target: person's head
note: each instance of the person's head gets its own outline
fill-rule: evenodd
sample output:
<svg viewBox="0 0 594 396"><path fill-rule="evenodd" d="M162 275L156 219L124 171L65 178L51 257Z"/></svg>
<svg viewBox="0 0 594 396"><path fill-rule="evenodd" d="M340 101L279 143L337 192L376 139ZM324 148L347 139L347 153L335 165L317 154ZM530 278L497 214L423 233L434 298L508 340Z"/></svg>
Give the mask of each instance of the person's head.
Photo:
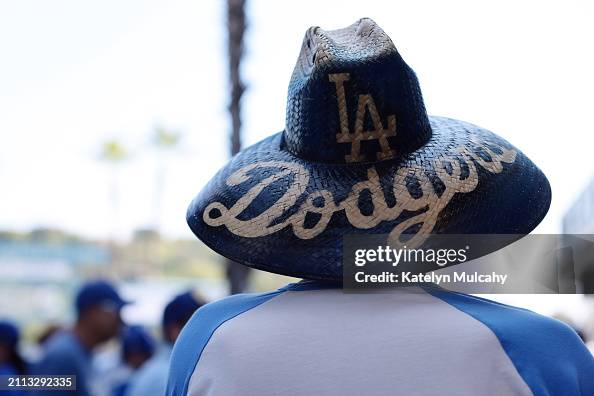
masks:
<svg viewBox="0 0 594 396"><path fill-rule="evenodd" d="M154 351L155 343L150 334L141 326L134 325L125 327L121 332L122 354L122 360L128 365L135 369L139 368L143 364L151 357Z"/></svg>
<svg viewBox="0 0 594 396"><path fill-rule="evenodd" d="M163 335L166 341L173 344L184 326L197 309L204 305L204 301L203 300L195 296L190 290L173 298L167 305L164 310L162 323Z"/></svg>
<svg viewBox="0 0 594 396"><path fill-rule="evenodd" d="M0 320L0 365L9 365L20 374L24 373L24 363L18 351L19 333L18 327L15 324L8 320Z"/></svg>
<svg viewBox="0 0 594 396"><path fill-rule="evenodd" d="M88 331L93 343L98 344L102 343L117 335L121 326L122 322L120 314L121 309L127 302L122 299L110 283L102 280L87 282L79 291L76 298L77 325L84 327Z"/></svg>

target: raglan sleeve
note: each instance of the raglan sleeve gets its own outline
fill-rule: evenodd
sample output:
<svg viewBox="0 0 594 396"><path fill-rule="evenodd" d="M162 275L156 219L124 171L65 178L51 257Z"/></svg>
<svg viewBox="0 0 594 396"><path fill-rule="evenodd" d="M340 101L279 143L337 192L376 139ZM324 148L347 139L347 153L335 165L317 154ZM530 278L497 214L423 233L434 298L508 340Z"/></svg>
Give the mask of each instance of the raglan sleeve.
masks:
<svg viewBox="0 0 594 396"><path fill-rule="evenodd" d="M555 366L559 377L551 384L556 389L550 389L556 391L563 391L565 395L572 395L581 396L594 395L594 357L581 339L574 330L565 324L557 322L553 332L557 336L551 341L558 344L549 349L556 351L555 356L549 352L547 358L539 364L550 364Z"/></svg>
<svg viewBox="0 0 594 396"><path fill-rule="evenodd" d="M503 304L478 297L459 293L448 292L440 288L427 288L428 292L481 322L494 333L519 374L535 396L561 395L566 396L594 396L594 358L574 329L562 322L524 309Z"/></svg>
<svg viewBox="0 0 594 396"><path fill-rule="evenodd" d="M234 295L212 303L205 305L195 312L183 329L175 343L170 361L166 396L185 396L189 394L189 388L192 377L201 375L196 370L203 352L213 335L221 325L228 321L284 292L285 288L273 292L258 294L242 294ZM201 391L197 393L201 395L205 393Z"/></svg>

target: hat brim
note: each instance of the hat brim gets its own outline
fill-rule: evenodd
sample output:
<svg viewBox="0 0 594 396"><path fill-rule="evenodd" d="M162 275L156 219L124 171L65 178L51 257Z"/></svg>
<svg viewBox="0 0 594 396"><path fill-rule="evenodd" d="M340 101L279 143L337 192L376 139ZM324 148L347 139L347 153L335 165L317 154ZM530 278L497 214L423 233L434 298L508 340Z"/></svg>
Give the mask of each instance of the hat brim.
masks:
<svg viewBox="0 0 594 396"><path fill-rule="evenodd" d="M542 172L521 152L496 134L466 122L440 117L430 117L432 136L428 143L416 151L382 162L363 164L331 164L310 162L296 157L283 148L282 133L275 134L240 152L215 176L192 202L187 213L187 221L194 234L208 246L225 257L248 266L280 274L311 279L340 281L342 277L342 239L347 234L389 234L393 243L402 233L465 234L508 234L525 235L534 229L547 213L551 199L550 185Z"/></svg>

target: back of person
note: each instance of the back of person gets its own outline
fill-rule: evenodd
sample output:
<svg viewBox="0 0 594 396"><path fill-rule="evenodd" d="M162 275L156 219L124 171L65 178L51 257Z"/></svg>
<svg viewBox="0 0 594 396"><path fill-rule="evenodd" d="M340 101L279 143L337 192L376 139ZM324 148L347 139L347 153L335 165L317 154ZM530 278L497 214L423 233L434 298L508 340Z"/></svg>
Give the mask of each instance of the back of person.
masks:
<svg viewBox="0 0 594 396"><path fill-rule="evenodd" d="M122 299L110 282L98 279L85 283L79 290L75 299L76 321L70 329L56 332L44 343L44 354L34 367L34 374L41 375L53 375L74 376L75 390L64 390L59 392L64 394L75 395L86 395L94 393L94 384L96 380L92 368L93 349L100 345L105 343L118 334L122 321L120 311L128 302ZM31 394L45 394L48 390L38 389Z"/></svg>
<svg viewBox="0 0 594 396"><path fill-rule="evenodd" d="M367 254L374 267L350 259L367 249L370 241L363 236L373 235L378 245L401 251L436 250L434 235L480 235L486 248L462 261L497 250L532 231L545 216L551 203L551 187L545 175L523 152L493 132L465 121L427 115L418 79L387 34L373 21L365 17L342 29L328 30L315 26L307 30L289 85L284 129L239 152L206 185L189 206L186 218L192 232L206 245L223 256L252 268L327 283L306 282L264 295L239 295L208 305L196 313L176 343L171 360L168 394L225 396L346 395L594 395L594 360L575 333L567 326L524 310L444 290L430 285L397 285L383 293L346 293L329 285L359 283L356 273L380 270L397 277L402 272L427 273L455 263L440 263L421 257L393 261ZM503 240L489 235L514 235ZM456 244L437 244L453 249Z"/></svg>
<svg viewBox="0 0 594 396"><path fill-rule="evenodd" d="M511 395L587 395L588 390L594 389L594 361L574 331L560 322L520 309L466 295L448 292L435 286L403 287L386 293L350 294L316 282L303 282L263 295L238 295L205 306L191 319L174 347L168 395L336 395Z"/></svg>
<svg viewBox="0 0 594 396"><path fill-rule="evenodd" d="M19 350L20 331L16 323L10 320L0 319L0 378L5 377L3 378L19 375L23 375L28 374L28 370L29 368L26 362L22 357ZM22 393L18 390L0 389L0 396L14 396Z"/></svg>
<svg viewBox="0 0 594 396"><path fill-rule="evenodd" d="M68 391L68 393L79 395L85 395L89 394L88 382L91 374L91 352L85 349L72 331L64 330L54 334L46 343L44 356L37 364L33 366L33 373L37 375L67 375L76 377L76 391ZM45 394L45 391L39 391L33 394Z"/></svg>

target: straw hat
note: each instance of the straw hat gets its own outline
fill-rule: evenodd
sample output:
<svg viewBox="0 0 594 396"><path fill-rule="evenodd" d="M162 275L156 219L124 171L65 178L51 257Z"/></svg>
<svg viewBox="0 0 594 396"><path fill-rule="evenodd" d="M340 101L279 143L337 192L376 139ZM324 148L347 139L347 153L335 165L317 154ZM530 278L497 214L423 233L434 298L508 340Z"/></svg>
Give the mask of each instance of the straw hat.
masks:
<svg viewBox="0 0 594 396"><path fill-rule="evenodd" d="M312 26L306 33L301 51L289 85L285 129L240 152L215 176L192 202L187 213L188 225L200 240L223 256L252 267L281 274L320 280L340 280L342 276L342 238L348 234L387 234L389 243L398 245L406 234L408 247L421 246L429 234L528 234L544 218L550 204L551 192L547 178L522 152L492 132L463 121L427 115L417 79L412 69L406 64L385 32L370 19L362 19L347 28L331 31Z"/></svg>

